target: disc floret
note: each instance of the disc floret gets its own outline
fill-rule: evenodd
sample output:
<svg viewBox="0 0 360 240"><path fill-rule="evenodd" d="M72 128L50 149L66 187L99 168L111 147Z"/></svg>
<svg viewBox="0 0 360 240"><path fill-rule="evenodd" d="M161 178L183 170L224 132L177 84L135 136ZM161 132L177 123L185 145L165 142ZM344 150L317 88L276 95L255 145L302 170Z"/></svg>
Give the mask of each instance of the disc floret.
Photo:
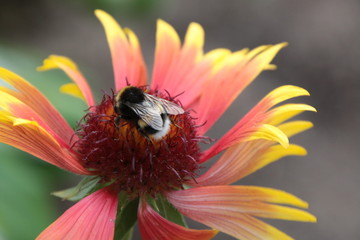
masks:
<svg viewBox="0 0 360 240"><path fill-rule="evenodd" d="M90 112L86 114L78 132L80 139L76 144L76 148L82 157L82 164L101 178L104 183L111 182L117 191L124 191L136 195L145 193L153 195L172 190L182 188L183 184L195 177L196 173L199 168L198 163L200 152L195 124L188 111L180 115L169 115L171 122L170 130L162 139L153 139L141 133L134 122L123 120L116 124L118 114L114 111L115 99L114 94L111 95L105 95L99 105L90 108ZM171 97L155 92L147 92L170 101L174 101Z"/></svg>

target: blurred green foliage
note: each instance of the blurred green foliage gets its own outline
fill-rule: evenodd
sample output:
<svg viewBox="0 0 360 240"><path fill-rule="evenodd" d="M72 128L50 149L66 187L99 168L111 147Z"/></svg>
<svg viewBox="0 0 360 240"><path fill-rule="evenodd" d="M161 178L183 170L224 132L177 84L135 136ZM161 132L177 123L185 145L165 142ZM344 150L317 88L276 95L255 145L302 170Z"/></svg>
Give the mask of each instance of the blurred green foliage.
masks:
<svg viewBox="0 0 360 240"><path fill-rule="evenodd" d="M74 179L73 175L57 168L21 151L7 145L0 143L0 152L1 156L0 163L0 240L6 239L13 240L33 239L62 213L63 209L59 210L59 206L60 200L55 197L50 195L51 192L74 185L68 179ZM74 128L76 126L76 122L84 115L84 111L87 107L83 102L70 96L61 94L58 89L63 84L71 81L62 71L37 72L36 67L42 64L42 59L39 55L26 49L0 44L0 66L8 69L16 73L29 81L43 92ZM0 85L6 85L0 79Z"/></svg>

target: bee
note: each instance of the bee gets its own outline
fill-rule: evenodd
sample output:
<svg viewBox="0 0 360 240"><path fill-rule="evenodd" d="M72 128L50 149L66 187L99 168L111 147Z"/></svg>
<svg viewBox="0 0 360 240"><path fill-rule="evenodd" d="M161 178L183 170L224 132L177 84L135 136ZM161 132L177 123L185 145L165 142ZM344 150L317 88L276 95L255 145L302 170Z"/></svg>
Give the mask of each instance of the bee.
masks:
<svg viewBox="0 0 360 240"><path fill-rule="evenodd" d="M127 86L120 90L116 96L114 110L118 115L115 120L116 126L119 126L121 119L134 122L136 124L137 128L144 136L148 138L150 137L156 140L158 140L165 136L169 131L171 122L168 115L176 115L183 114L184 110L179 105L164 99L145 93L142 89L132 86Z"/></svg>

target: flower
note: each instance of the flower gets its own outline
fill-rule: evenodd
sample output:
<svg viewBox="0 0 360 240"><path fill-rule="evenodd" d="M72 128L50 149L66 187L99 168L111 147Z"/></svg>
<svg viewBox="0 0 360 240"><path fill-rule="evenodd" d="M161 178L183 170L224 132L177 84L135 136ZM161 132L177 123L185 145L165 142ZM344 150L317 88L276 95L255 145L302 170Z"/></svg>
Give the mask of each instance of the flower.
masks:
<svg viewBox="0 0 360 240"><path fill-rule="evenodd" d="M246 49L235 52L224 49L216 49L203 54L204 34L202 27L196 23L190 23L183 45L175 30L166 22L159 20L157 26L155 56L151 85L148 86L146 70L137 36L130 30L121 28L111 16L99 9L94 12L104 26L111 53L115 79L115 92L105 95L100 103L96 104L89 86L75 63L68 58L54 55L46 59L39 70L62 69L74 82L61 87L61 91L83 99L90 108L75 133L52 105L35 87L19 76L4 68L0 68L0 78L13 87L0 89L0 142L14 146L58 167L76 174L95 177L96 181L87 191L88 195L75 204L39 235L37 239L114 239L115 225L119 228L129 225L126 231L132 228L132 224L124 223L122 217L127 217L126 212L133 208L137 211L137 219L142 239L210 239L219 231L240 239L292 239L287 235L257 218L266 218L313 222L317 219L308 212L294 207L307 208L309 204L287 192L263 187L230 185L266 165L288 155L305 155L307 151L303 147L289 143L288 138L313 126L309 121L287 121L304 111L316 111L312 106L296 103L278 104L295 97L309 95L306 90L295 86L282 86L269 93L221 138L205 151L200 150L199 143L207 143L210 139L203 136L223 114L237 96L263 71L276 68L270 62L287 43L261 46L252 50ZM184 109L183 114L162 114L163 121L169 120L167 130L158 138L153 137L137 120L123 116L114 109L118 102L117 93L128 85L137 87L140 91L158 99L164 99ZM196 230L185 227L180 214L211 227L207 230ZM198 172L201 164L220 154L219 159L200 176ZM88 178L85 183L93 182L94 177Z"/></svg>

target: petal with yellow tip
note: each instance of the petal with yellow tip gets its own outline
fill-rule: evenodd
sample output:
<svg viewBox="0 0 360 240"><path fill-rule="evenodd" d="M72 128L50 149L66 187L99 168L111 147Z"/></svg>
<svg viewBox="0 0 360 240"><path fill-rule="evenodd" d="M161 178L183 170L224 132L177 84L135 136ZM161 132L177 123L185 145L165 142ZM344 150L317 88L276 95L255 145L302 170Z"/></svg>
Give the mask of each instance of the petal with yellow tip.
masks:
<svg viewBox="0 0 360 240"><path fill-rule="evenodd" d="M26 120L30 122L35 122L42 127L52 134L52 136L56 138L60 142L62 142L62 139L54 132L53 131L43 119L43 118L34 111L27 105L11 95L5 92L0 92L0 108L7 112L9 116L11 116L15 119L20 120L18 119ZM64 146L68 146L68 144L64 142Z"/></svg>
<svg viewBox="0 0 360 240"><path fill-rule="evenodd" d="M0 89L2 92L12 96L19 101L26 104L29 108L31 108L39 117L40 115L43 120L49 127L54 132L65 142L69 143L71 139L76 140L76 136L74 139L74 132L73 130L62 116L48 100L39 90L24 79L18 75L4 68L0 68L0 78L12 86L15 90L3 88Z"/></svg>
<svg viewBox="0 0 360 240"><path fill-rule="evenodd" d="M125 86L128 82L132 85L137 86L141 86L146 84L146 69L142 55L140 45L136 36L130 29L124 30L115 20L112 16L107 13L99 9L95 10L95 14L102 24L104 28L110 49L112 59L115 82L116 91L118 91Z"/></svg>
<svg viewBox="0 0 360 240"><path fill-rule="evenodd" d="M292 205L298 207L307 207L307 203L291 194L278 190L267 188L248 186L234 186L222 185L220 186L215 186L197 187L189 189L170 192L166 194L168 201L174 205L182 214L194 220L221 231L237 238L254 239L282 239L287 235L255 218L256 217L261 217L299 221L304 221L313 222L317 219L312 215L302 210L289 207L275 205L282 204Z"/></svg>
<svg viewBox="0 0 360 240"><path fill-rule="evenodd" d="M257 139L263 139L277 142L281 144L284 148L287 148L289 145L289 141L286 135L278 128L274 126L267 124L263 124L252 134L246 139L249 141Z"/></svg>
<svg viewBox="0 0 360 240"><path fill-rule="evenodd" d="M55 138L55 137L35 121L33 121L26 119L17 118L6 113L6 111L0 111L0 142L10 145L35 156L49 163L71 172L78 174L91 175L91 173L82 166L76 153L64 147L64 143Z"/></svg>
<svg viewBox="0 0 360 240"><path fill-rule="evenodd" d="M268 123L273 125L277 125L301 113L305 111L309 111L316 112L315 108L309 105L305 104L285 104L281 106L280 106L269 111L269 119Z"/></svg>
<svg viewBox="0 0 360 240"><path fill-rule="evenodd" d="M179 54L181 45L180 39L177 33L173 27L170 24L160 19L157 21L156 42L154 63L151 88L164 88L165 81L171 66L173 65L177 58Z"/></svg>
<svg viewBox="0 0 360 240"><path fill-rule="evenodd" d="M93 106L95 102L89 85L88 84L85 78L78 68L76 64L70 59L66 57L62 56L55 55L51 55L46 59L44 60L43 65L37 68L38 71L44 71L52 69L58 69L58 68L64 71L74 82L77 86L81 93L82 97L79 98L84 99L88 106ZM76 96L77 97L81 96L78 93ZM74 94L70 94L73 95L74 97Z"/></svg>
<svg viewBox="0 0 360 240"><path fill-rule="evenodd" d="M200 90L200 99L191 106L198 114L197 123L200 125L206 122L206 124L198 130L200 134L204 134L219 118L226 110L241 92L264 70L266 70L274 57L287 44L283 43L272 45L261 46L251 51L245 49L234 53L228 56L216 66L216 72L205 82ZM221 98L215 96L219 94L221 94Z"/></svg>
<svg viewBox="0 0 360 240"><path fill-rule="evenodd" d="M277 126L280 130L284 132L288 137L292 137L292 136L307 130L312 127L313 127L313 124L311 122L307 121L303 121L297 120L299 121L293 121L287 122Z"/></svg>
<svg viewBox="0 0 360 240"><path fill-rule="evenodd" d="M60 92L65 93L72 96L76 97L84 101L86 101L84 96L77 84L71 83L67 83L69 84L65 84L60 87Z"/></svg>
<svg viewBox="0 0 360 240"><path fill-rule="evenodd" d="M272 146L264 152L261 156L254 160L252 166L249 166L246 175L242 176L244 177L260 169L269 164L282 158L286 156L294 155L295 156L303 156L307 154L307 153L306 149L302 147L297 145L291 144L288 148L284 148L280 145L276 145Z"/></svg>
<svg viewBox="0 0 360 240"><path fill-rule="evenodd" d="M269 138L277 136L280 137L277 139L285 148L287 144L286 135L280 134L278 129L276 131L274 126L304 111L315 111L314 107L304 104L286 104L276 108L270 109L275 105L294 97L302 96L310 94L306 90L295 86L283 86L275 89L268 94L255 106L217 142L209 149L205 151L200 162L201 163L206 161L218 153L231 146L241 141L250 140L257 138ZM212 111L212 105L207 107ZM257 131L261 126L263 131ZM278 136L274 133L279 133ZM212 98L208 101L211 102Z"/></svg>
<svg viewBox="0 0 360 240"><path fill-rule="evenodd" d="M264 99L264 101L269 101L271 104L273 106L277 104L292 98L302 96L308 96L310 95L308 91L300 87L289 85L285 85L275 89L267 95Z"/></svg>
<svg viewBox="0 0 360 240"><path fill-rule="evenodd" d="M196 179L196 183L190 185L194 186L201 185L218 185L231 184L260 169L269 164L286 156L293 155L301 156L306 155L306 150L300 146L291 144L286 148L280 145L275 145L271 146L268 141L260 140L254 140L256 141L247 142L239 144L227 149L225 152L209 169Z"/></svg>
<svg viewBox="0 0 360 240"><path fill-rule="evenodd" d="M190 24L186 33L184 43L184 48L190 47L195 47L198 49L203 49L204 43L204 36L205 34L203 29L200 24L194 22ZM201 53L201 52L202 51L198 52Z"/></svg>
<svg viewBox="0 0 360 240"><path fill-rule="evenodd" d="M179 95L178 97L185 108L188 108L190 102L194 101L198 97L199 93L198 89L202 86L203 82L207 80L211 71L212 60L209 58L205 60L203 58L203 54L204 32L202 28L199 24L195 23L190 24L186 33L183 47L176 32L169 24L162 20L158 20L156 39L156 44L153 75L152 80L152 88L164 89L172 95Z"/></svg>

